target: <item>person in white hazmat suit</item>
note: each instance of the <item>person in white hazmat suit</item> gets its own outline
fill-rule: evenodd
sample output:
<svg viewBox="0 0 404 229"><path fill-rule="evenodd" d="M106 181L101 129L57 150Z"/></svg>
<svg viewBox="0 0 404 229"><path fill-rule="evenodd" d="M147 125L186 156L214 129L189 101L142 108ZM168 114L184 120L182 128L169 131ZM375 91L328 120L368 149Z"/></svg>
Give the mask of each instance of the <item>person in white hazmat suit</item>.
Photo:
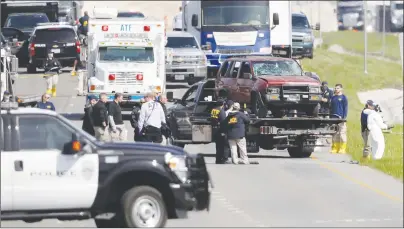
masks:
<svg viewBox="0 0 404 229"><path fill-rule="evenodd" d="M385 124L382 117L378 111L378 109L366 109L362 112L367 116L367 128L369 131L368 139L370 147L371 147L372 157L373 159L378 160L382 158L384 153L385 147L385 141L383 133L382 129L383 130L390 129L394 127L393 125ZM376 107L376 104L373 105Z"/></svg>

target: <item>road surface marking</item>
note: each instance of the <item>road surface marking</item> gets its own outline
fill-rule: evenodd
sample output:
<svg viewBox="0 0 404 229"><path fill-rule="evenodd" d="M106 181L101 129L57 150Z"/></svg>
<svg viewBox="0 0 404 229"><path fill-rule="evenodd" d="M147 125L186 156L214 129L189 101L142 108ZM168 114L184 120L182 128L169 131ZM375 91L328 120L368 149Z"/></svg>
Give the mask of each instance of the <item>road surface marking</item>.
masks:
<svg viewBox="0 0 404 229"><path fill-rule="evenodd" d="M315 220L315 223L325 223L342 222L360 222L368 222L372 221L373 222L387 221L391 221L394 219L388 218L382 219L378 219L372 218L374 219L350 219L334 220ZM401 221L403 220L402 218Z"/></svg>
<svg viewBox="0 0 404 229"><path fill-rule="evenodd" d="M398 202L403 203L403 200L397 197L392 196L382 191L367 184L348 175L318 160L317 158L313 157L311 158L318 163L321 167L328 169L328 170L345 178L348 180L352 181L354 183L374 192L391 200Z"/></svg>

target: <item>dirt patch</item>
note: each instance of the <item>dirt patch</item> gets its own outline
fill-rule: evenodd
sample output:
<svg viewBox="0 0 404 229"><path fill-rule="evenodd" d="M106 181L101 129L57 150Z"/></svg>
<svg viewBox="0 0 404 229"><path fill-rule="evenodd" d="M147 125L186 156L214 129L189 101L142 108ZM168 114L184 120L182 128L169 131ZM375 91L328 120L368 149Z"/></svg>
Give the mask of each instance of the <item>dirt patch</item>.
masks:
<svg viewBox="0 0 404 229"><path fill-rule="evenodd" d="M363 54L358 53L347 50L345 50L342 46L335 44L333 44L328 47L328 51L340 54L355 56L362 56L363 58ZM384 61L389 62L400 64L402 63L399 61L384 57L378 56L374 54L369 53L368 56L369 57Z"/></svg>

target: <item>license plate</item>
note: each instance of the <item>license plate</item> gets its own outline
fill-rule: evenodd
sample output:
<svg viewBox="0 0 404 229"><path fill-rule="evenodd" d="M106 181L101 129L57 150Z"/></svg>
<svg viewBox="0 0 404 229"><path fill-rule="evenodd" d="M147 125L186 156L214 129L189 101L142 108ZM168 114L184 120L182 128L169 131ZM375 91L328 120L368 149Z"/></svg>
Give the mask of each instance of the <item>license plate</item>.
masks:
<svg viewBox="0 0 404 229"><path fill-rule="evenodd" d="M308 95L302 95L302 98L308 98Z"/></svg>
<svg viewBox="0 0 404 229"><path fill-rule="evenodd" d="M296 101L300 100L300 95L289 95L288 98L288 100L292 101Z"/></svg>
<svg viewBox="0 0 404 229"><path fill-rule="evenodd" d="M183 75L175 75L175 80L184 80L185 78L185 76Z"/></svg>
<svg viewBox="0 0 404 229"><path fill-rule="evenodd" d="M60 49L51 49L51 52L56 53L60 53Z"/></svg>

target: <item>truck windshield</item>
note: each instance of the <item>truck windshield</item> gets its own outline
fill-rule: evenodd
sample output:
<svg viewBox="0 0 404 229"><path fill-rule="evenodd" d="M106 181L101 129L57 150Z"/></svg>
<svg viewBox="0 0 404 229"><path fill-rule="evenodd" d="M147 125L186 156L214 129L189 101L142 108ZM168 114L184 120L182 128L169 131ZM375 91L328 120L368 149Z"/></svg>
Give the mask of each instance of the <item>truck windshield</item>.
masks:
<svg viewBox="0 0 404 229"><path fill-rule="evenodd" d="M34 28L37 24L38 23L44 23L49 22L49 21L48 17L44 14L29 14L27 15L18 15L10 16L7 20L5 28L6 27L11 27L19 29L27 29Z"/></svg>
<svg viewBox="0 0 404 229"><path fill-rule="evenodd" d="M273 60L275 61L270 61L254 62L253 65L253 69L255 76L269 75L270 76L302 76L303 72L299 65L294 61L292 60Z"/></svg>
<svg viewBox="0 0 404 229"><path fill-rule="evenodd" d="M303 28L310 28L310 26L308 21L306 17L304 16L292 16L292 27Z"/></svg>
<svg viewBox="0 0 404 229"><path fill-rule="evenodd" d="M150 63L154 62L154 57L153 48L145 47L136 47L114 46L110 46L108 47L100 47L99 50L99 60L102 61L114 61L119 62L117 61L132 62L145 62Z"/></svg>
<svg viewBox="0 0 404 229"><path fill-rule="evenodd" d="M246 1L244 6L239 3L235 5L225 5L209 6L203 7L202 12L202 17L203 26L239 26L252 25L256 26L269 25L269 6L265 7L261 5L254 5ZM228 1L224 1L225 4ZM231 2L237 2L236 0Z"/></svg>
<svg viewBox="0 0 404 229"><path fill-rule="evenodd" d="M194 37L168 37L167 39L167 43L166 47L171 48L198 48L198 45Z"/></svg>

